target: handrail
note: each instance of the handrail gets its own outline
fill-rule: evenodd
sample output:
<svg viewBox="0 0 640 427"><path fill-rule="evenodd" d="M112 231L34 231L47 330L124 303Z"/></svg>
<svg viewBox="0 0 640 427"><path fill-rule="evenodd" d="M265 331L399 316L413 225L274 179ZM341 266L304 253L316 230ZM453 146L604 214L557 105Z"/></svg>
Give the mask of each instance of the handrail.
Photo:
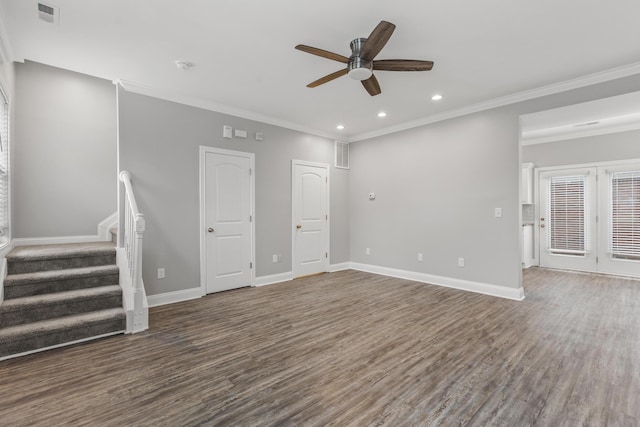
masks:
<svg viewBox="0 0 640 427"><path fill-rule="evenodd" d="M119 230L118 247L123 249L127 267L127 272L126 282L130 283L133 291L133 315L131 320L127 311L127 330L133 333L143 331L148 328L148 309L145 305L145 296L142 278L142 239L146 227L144 215L139 212L131 182L131 174L127 171L121 171L119 177L124 187L124 206L121 206L119 216L120 225L123 229ZM124 219L124 227L121 226Z"/></svg>
<svg viewBox="0 0 640 427"><path fill-rule="evenodd" d="M132 213L135 215L140 214L132 187L131 182L131 175L128 171L124 170L120 172L120 179L123 183L125 188L125 194L128 201L131 207Z"/></svg>

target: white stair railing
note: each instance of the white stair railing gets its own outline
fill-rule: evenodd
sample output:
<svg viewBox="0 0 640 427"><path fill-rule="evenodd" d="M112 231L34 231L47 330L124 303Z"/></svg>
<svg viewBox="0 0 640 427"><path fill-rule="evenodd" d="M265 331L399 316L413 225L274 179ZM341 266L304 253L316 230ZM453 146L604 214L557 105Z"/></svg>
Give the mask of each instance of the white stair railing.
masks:
<svg viewBox="0 0 640 427"><path fill-rule="evenodd" d="M117 248L120 271L127 316L127 332L132 333L140 332L148 329L148 309L142 276L142 245L145 228L145 220L143 214L139 212L131 182L131 174L127 171L121 171L119 176L124 188L124 201L119 210L119 225Z"/></svg>

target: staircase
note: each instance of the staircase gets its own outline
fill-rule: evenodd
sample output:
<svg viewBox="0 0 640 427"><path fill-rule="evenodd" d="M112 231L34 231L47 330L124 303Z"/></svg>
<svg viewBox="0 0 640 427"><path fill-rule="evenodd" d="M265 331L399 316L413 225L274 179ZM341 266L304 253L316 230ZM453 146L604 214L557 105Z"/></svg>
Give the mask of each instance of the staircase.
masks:
<svg viewBox="0 0 640 427"><path fill-rule="evenodd" d="M119 284L119 270L116 264L116 253L114 243L110 242L25 246L16 248L6 256L8 273L4 281L4 300L0 306L0 359L11 356L90 339L124 332L126 327L122 290Z"/></svg>

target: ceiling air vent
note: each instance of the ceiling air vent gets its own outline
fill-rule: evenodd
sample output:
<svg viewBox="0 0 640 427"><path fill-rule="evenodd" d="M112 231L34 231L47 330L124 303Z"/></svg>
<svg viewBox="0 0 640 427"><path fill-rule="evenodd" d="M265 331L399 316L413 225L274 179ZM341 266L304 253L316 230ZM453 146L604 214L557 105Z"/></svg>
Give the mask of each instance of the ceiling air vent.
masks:
<svg viewBox="0 0 640 427"><path fill-rule="evenodd" d="M593 121L589 122L576 124L574 124L574 127L578 127L591 126L598 124L599 124L599 121Z"/></svg>
<svg viewBox="0 0 640 427"><path fill-rule="evenodd" d="M58 21L59 12L58 8L53 6L42 3L38 3L38 13L40 19L49 23L57 23Z"/></svg>

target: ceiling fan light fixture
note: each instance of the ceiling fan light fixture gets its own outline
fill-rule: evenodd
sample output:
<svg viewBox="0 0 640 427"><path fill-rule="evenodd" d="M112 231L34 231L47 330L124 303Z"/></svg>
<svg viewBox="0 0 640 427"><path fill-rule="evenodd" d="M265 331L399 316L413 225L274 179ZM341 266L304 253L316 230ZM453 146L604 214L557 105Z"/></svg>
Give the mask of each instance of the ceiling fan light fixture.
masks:
<svg viewBox="0 0 640 427"><path fill-rule="evenodd" d="M370 78L372 74L371 70L367 68L354 68L349 70L348 75L351 79L361 81L366 80Z"/></svg>

